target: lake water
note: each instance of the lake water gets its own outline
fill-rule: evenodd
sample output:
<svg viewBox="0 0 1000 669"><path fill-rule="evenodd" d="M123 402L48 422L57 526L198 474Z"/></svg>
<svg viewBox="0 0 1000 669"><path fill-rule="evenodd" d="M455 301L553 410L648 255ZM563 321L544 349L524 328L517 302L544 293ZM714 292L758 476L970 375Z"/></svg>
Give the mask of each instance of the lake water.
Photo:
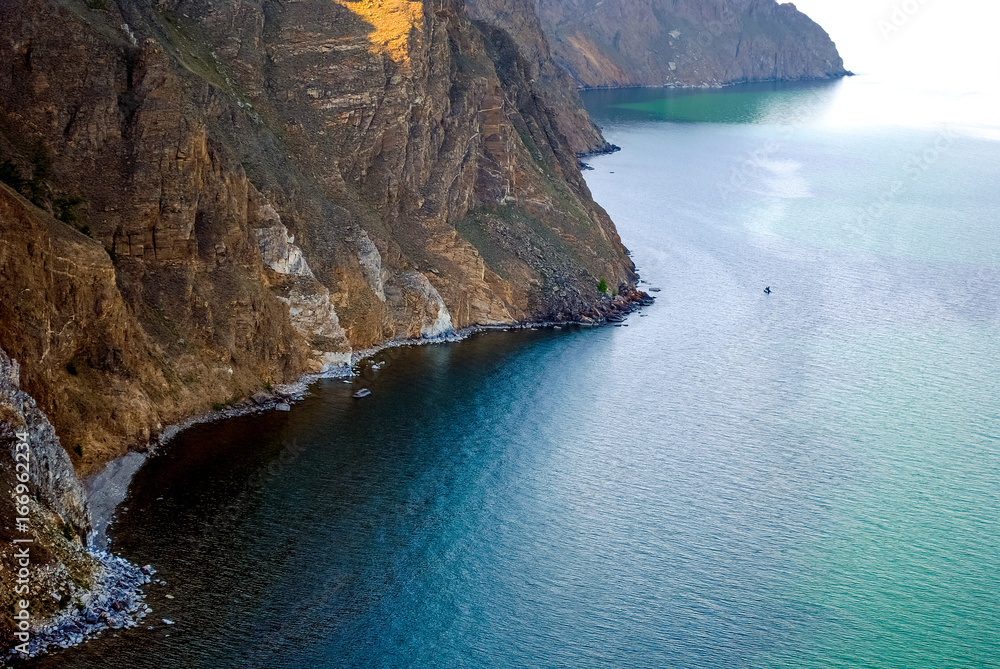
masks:
<svg viewBox="0 0 1000 669"><path fill-rule="evenodd" d="M728 667L1000 668L1000 196L995 128L961 114L953 96L922 95L855 78L838 84L748 87L706 92L632 91L593 92L584 99L621 153L593 158L587 177L596 199L609 210L657 302L619 327L487 334L460 343L384 351L385 367L351 383L325 380L288 413L271 413L190 429L140 471L113 534L115 549L138 564L153 563L168 584L149 587L155 629L126 630L32 663L37 667L513 667L717 668ZM363 402L349 397L362 384L374 392Z"/></svg>

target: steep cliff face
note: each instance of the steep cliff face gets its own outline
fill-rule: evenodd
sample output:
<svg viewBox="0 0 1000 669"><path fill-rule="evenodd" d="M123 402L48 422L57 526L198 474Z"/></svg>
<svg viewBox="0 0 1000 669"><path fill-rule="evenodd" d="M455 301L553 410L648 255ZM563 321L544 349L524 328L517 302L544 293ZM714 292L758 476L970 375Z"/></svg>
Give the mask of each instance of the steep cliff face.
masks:
<svg viewBox="0 0 1000 669"><path fill-rule="evenodd" d="M506 32L515 43L520 56L524 59L523 73L529 82L536 82L532 89L540 95L544 105L553 113L556 129L563 134L572 149L581 154L607 151L611 148L584 110L578 94L575 83L568 73L553 60L548 41L537 14L535 0L466 0L466 5L471 16L482 24L487 31L499 30Z"/></svg>
<svg viewBox="0 0 1000 669"><path fill-rule="evenodd" d="M23 385L49 416L79 473L90 473L115 456L156 439L158 430L187 416L242 399L263 387L347 361L351 352L396 339L430 337L474 325L598 316L611 302L595 288L600 278L624 288L634 282L633 268L606 213L591 200L574 153L603 141L583 115L555 108L575 95L565 83L558 94L541 92L546 77L557 77L539 41L529 53L501 27L471 20L456 2L361 1L181 0L140 1L0 0L0 174L7 183L0 191L0 345L22 364Z"/></svg>
<svg viewBox="0 0 1000 669"><path fill-rule="evenodd" d="M834 44L823 29L789 3L779 4L774 0L539 0L539 14L557 62L566 68L581 87L663 86L711 86L758 81L836 78L848 74Z"/></svg>
<svg viewBox="0 0 1000 669"><path fill-rule="evenodd" d="M578 169L576 151L601 147L600 135L577 108L574 90L563 77L559 92L543 92L541 72L556 73L543 50L527 52L502 27L471 19L456 1L210 0L0 0L0 349L0 409L0 484L15 484L16 451L24 433L35 462L30 488L33 540L33 652L49 642L73 643L107 625L131 625L144 609L136 588L149 577L116 558L86 552L84 542L92 522L79 480L130 449L143 450L168 425L245 399L257 390L350 361L351 352L396 340L437 337L469 326L529 321L595 318L622 305L596 290L601 278L628 294L636 276L608 216L592 200ZM0 607L11 608L12 564L4 553ZM13 518L10 504L0 510L0 534L9 541ZM3 645L12 645L11 616L2 617ZM86 613L85 620L53 617L58 610Z"/></svg>

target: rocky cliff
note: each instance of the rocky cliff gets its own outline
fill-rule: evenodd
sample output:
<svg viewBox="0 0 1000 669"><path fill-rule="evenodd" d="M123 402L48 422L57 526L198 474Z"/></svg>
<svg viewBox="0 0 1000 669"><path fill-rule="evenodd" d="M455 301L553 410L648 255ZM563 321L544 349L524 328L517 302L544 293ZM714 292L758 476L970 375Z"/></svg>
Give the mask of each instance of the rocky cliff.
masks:
<svg viewBox="0 0 1000 669"><path fill-rule="evenodd" d="M55 432L29 436L59 466L57 480L40 479L31 492L51 548L46 557L70 595L98 579L102 566L81 550L90 521L74 477L97 473L109 460L157 442L160 432L185 418L243 402L254 392L346 363L355 351L398 340L434 338L469 327L529 321L597 320L623 303L597 290L602 279L625 295L634 294L635 273L609 217L592 200L578 169L576 151L602 147L603 139L577 106L574 90L546 58L540 28L531 43L518 41L484 14L474 21L457 0L231 0L0 0L0 347L20 364L16 403L31 397L34 415L12 409L2 416L4 446L24 421L50 420ZM541 89L550 79L562 82L559 90ZM0 471L12 474L13 461L4 458Z"/></svg>
<svg viewBox="0 0 1000 669"><path fill-rule="evenodd" d="M537 13L535 0L465 0L469 14L482 25L486 33L494 35L493 41L508 39L514 41L506 61L520 60L516 68L521 70L526 80L535 84L529 90L541 97L542 103L552 111L556 128L566 139L572 149L580 154L606 152L612 149L594 125L583 108L574 82L566 70L553 60L548 41ZM498 71L502 74L512 71L503 65Z"/></svg>
<svg viewBox="0 0 1000 669"><path fill-rule="evenodd" d="M711 86L760 81L837 78L848 74L834 44L824 30L790 3L779 4L774 0L538 0L539 14L556 59L581 87L673 86Z"/></svg>
<svg viewBox="0 0 1000 669"><path fill-rule="evenodd" d="M369 1L171 0L146 1L2 0L0 8L0 154L5 185L0 192L0 344L22 365L24 386L51 419L78 472L90 473L115 456L153 441L166 424L242 399L259 389L348 361L351 351L399 339L432 337L475 325L597 317L612 301L596 289L601 278L626 290L635 276L610 219L591 199L566 136L575 135L580 146L603 142L584 114L557 106L576 95L566 86L557 96L540 90L544 51L527 52L504 28L471 19L456 2Z"/></svg>
<svg viewBox="0 0 1000 669"><path fill-rule="evenodd" d="M71 599L76 588L90 588L98 562L83 549L84 540L91 527L84 492L75 475L68 456L56 437L51 425L28 394L20 390L18 365L0 350L0 484L3 488L3 503L0 507L0 572L5 586L0 590L0 608L3 612L3 621L0 625L0 660L6 657L6 650L30 639L26 636L16 640L11 620L23 610L17 603L31 600L25 618L35 619L52 614L60 605L60 598Z"/></svg>

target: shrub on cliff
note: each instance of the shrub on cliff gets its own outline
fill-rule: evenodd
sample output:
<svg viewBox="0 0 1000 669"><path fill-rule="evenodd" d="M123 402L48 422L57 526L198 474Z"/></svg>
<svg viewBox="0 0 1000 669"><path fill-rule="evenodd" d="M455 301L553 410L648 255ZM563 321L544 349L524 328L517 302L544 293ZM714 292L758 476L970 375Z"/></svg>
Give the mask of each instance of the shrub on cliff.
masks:
<svg viewBox="0 0 1000 669"><path fill-rule="evenodd" d="M78 196L66 196L53 199L53 214L56 219L67 223L71 223L77 220L75 208L84 201L82 197Z"/></svg>
<svg viewBox="0 0 1000 669"><path fill-rule="evenodd" d="M31 159L32 167L32 177L27 183L27 196L31 202L40 208L46 208L49 198L48 188L46 182L50 175L53 162L52 156L44 144L38 143L32 153Z"/></svg>
<svg viewBox="0 0 1000 669"><path fill-rule="evenodd" d="M26 181L17 166L10 159L5 159L0 162L0 181L8 185L15 190L19 192L24 188Z"/></svg>

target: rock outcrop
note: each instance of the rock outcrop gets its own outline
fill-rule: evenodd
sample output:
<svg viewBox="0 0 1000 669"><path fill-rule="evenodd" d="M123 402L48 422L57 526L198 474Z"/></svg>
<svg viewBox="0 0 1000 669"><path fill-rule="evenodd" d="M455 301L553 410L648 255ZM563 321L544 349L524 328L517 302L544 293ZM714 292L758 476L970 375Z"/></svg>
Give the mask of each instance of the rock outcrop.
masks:
<svg viewBox="0 0 1000 669"><path fill-rule="evenodd" d="M841 77L848 74L833 42L822 28L790 3L779 4L774 0L539 0L539 15L557 62L566 68L580 87L675 86L713 86L760 81L822 79Z"/></svg>
<svg viewBox="0 0 1000 669"><path fill-rule="evenodd" d="M64 644L112 622L114 612L142 611L140 599L119 589L147 578L123 562L85 550L92 522L79 481L130 450L145 450L173 423L244 401L261 390L348 362L353 351L400 340L439 337L480 325L593 318L622 307L596 289L601 279L628 295L636 275L608 215L593 202L579 171L576 152L603 147L603 139L579 107L574 88L549 60L532 7L523 5L534 41L512 39L508 24L471 19L457 0L304 0L289 3L270 0L0 0L0 246L0 345L20 366L0 356L0 474L12 485L16 432L27 425L35 459L31 491L39 552L33 621L50 620L49 639ZM64 624L51 615L79 607L98 618ZM13 565L5 563L1 578L8 594ZM94 587L93 612L81 599ZM9 616L3 616L4 641L10 641ZM8 503L2 531L11 532Z"/></svg>
<svg viewBox="0 0 1000 669"><path fill-rule="evenodd" d="M72 599L76 590L89 588L99 565L84 549L86 537L91 528L85 495L66 452L60 444L51 425L30 396L20 389L18 365L0 349L0 485L3 491L0 507L0 572L4 587L0 589L0 659L5 658L9 649L30 640L29 636L15 637L15 615L21 617L19 602L31 602L24 617L33 632L35 620L49 616Z"/></svg>

